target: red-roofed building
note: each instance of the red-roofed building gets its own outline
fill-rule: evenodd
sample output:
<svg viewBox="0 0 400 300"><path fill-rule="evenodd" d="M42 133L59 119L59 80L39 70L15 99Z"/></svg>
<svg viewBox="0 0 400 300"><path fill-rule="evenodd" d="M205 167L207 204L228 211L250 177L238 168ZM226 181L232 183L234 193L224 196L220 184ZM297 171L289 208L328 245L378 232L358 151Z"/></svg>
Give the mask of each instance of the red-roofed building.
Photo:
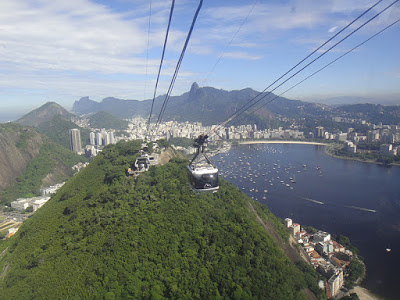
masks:
<svg viewBox="0 0 400 300"><path fill-rule="evenodd" d="M346 250L344 246L343 246L337 242L333 240L332 239L334 252L344 252Z"/></svg>

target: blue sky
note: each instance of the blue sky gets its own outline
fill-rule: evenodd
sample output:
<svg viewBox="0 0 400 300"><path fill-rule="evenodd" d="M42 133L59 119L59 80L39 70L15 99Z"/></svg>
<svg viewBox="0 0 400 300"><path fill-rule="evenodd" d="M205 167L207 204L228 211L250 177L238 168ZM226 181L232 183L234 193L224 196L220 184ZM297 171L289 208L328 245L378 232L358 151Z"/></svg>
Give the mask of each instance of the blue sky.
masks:
<svg viewBox="0 0 400 300"><path fill-rule="evenodd" d="M150 23L150 33L148 37L149 0L1 0L0 5L0 115L29 111L49 101L54 101L69 109L75 100L85 96L98 101L109 96L125 99L150 99L153 93L171 2L151 0L152 12ZM242 89L249 87L259 91L263 89L376 1L360 0L325 0L261 1L247 0L215 1L205 0L180 70L173 93L178 95L189 90L192 83L196 81L201 86L211 86L228 90ZM400 97L400 23L382 34L284 96L292 99L315 100L336 96ZM190 0L176 0L175 6L162 74L157 95L165 94L198 2ZM276 92L278 94L400 17L400 2L383 14ZM354 28L392 2L385 0L361 20L355 24ZM212 69L221 56L219 63Z"/></svg>

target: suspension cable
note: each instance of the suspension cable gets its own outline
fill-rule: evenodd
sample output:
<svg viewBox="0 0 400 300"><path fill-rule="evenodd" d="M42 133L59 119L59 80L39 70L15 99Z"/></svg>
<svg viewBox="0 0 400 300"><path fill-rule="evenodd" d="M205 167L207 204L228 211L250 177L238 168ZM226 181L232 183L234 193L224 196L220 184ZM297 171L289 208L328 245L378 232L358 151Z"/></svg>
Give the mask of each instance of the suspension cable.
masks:
<svg viewBox="0 0 400 300"><path fill-rule="evenodd" d="M215 63L211 70L203 80L201 86L204 86L208 80L209 76L213 73L216 67L219 63L225 54L227 49L229 48L233 41L236 37L249 17L258 1L259 0L255 0L252 6L245 19L244 19L239 27L233 36L230 41L226 46L222 53ZM380 0L382 1L384 0Z"/></svg>
<svg viewBox="0 0 400 300"><path fill-rule="evenodd" d="M153 110L156 94L161 70L164 57L167 43L170 26L172 18L172 16L174 8L175 0L172 0L169 17L168 24L165 37L162 53L159 66L158 73L154 90L153 96L150 113L149 115L147 127L146 140L148 139L150 128L150 124Z"/></svg>
<svg viewBox="0 0 400 300"><path fill-rule="evenodd" d="M274 84L272 84L261 92L255 97L253 98L246 104L240 109L233 114L226 120L214 128L213 132L214 131L224 126L235 119L242 114L247 110L252 107L258 103L275 90L284 84L298 74L308 67L313 63L319 59L345 40L359 30L376 18L381 14L399 1L400 0L396 0L358 27L336 43L327 50L314 59L299 70L286 79L281 83L270 91L264 94L267 88ZM258 100L250 105L249 103L260 95L262 95ZM249 106L242 111L242 108L249 105ZM212 131L208 134L210 135ZM278 80L274 81L277 82ZM323 46L319 47L320 48Z"/></svg>
<svg viewBox="0 0 400 300"><path fill-rule="evenodd" d="M188 44L195 24L199 13L202 6L203 0L200 0L199 4L196 11L192 21L191 27L190 28L184 45L180 56L178 61L170 84L161 109L157 120L156 125L155 131L157 131L159 124L160 124L164 114L169 99L176 79L186 50Z"/></svg>
<svg viewBox="0 0 400 300"><path fill-rule="evenodd" d="M254 113L261 108L267 105L279 97L280 97L291 90L312 77L326 68L356 49L363 45L383 32L393 26L399 22L400 22L400 18L395 21L370 37L351 49L347 51L335 59L316 71L311 74L299 82L283 92L268 101L255 109L251 112L248 114L250 115ZM237 124L238 123L247 117L248 116L244 116L244 117L234 122L233 124Z"/></svg>
<svg viewBox="0 0 400 300"><path fill-rule="evenodd" d="M147 42L146 59L145 78L144 95L144 99L146 99L147 82L148 68L149 47L150 34L151 22L152 8L152 4L151 0L149 0L149 12L148 25L147 38Z"/></svg>

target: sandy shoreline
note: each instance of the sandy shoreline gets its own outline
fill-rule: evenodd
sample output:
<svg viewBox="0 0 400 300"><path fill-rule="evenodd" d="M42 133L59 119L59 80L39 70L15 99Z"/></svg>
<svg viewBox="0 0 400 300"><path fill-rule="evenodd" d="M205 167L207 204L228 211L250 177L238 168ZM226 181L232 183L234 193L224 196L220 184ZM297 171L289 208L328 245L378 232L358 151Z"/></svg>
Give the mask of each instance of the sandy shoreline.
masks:
<svg viewBox="0 0 400 300"><path fill-rule="evenodd" d="M297 144L316 145L321 145L326 146L330 144L317 142L299 141L284 141L276 140L272 140L270 141L249 141L239 142L240 145L245 144Z"/></svg>
<svg viewBox="0 0 400 300"><path fill-rule="evenodd" d="M355 289L350 290L348 294L353 293L355 292L361 300L377 300L384 299L375 295L368 290L362 287L358 286L357 286L353 288Z"/></svg>

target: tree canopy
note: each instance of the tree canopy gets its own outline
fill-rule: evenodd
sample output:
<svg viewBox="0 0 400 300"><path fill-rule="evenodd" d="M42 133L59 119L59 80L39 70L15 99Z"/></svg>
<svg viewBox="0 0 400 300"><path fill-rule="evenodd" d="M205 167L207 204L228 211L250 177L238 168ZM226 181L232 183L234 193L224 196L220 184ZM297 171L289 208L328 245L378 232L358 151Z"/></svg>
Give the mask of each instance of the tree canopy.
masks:
<svg viewBox="0 0 400 300"><path fill-rule="evenodd" d="M302 289L307 285L299 268L294 265L266 232L248 208L249 198L234 186L221 179L219 193L197 195L189 188L185 171L187 161L177 159L163 166L155 167L135 178L125 177L124 170L139 152L140 144L133 141L105 147L104 151L85 169L72 178L41 208L26 222L12 239L0 245L0 254L5 250L0 262L0 283L1 297L7 299L47 299L70 298L119 299L305 299ZM263 219L270 219L283 228L275 216L259 203L251 202Z"/></svg>

